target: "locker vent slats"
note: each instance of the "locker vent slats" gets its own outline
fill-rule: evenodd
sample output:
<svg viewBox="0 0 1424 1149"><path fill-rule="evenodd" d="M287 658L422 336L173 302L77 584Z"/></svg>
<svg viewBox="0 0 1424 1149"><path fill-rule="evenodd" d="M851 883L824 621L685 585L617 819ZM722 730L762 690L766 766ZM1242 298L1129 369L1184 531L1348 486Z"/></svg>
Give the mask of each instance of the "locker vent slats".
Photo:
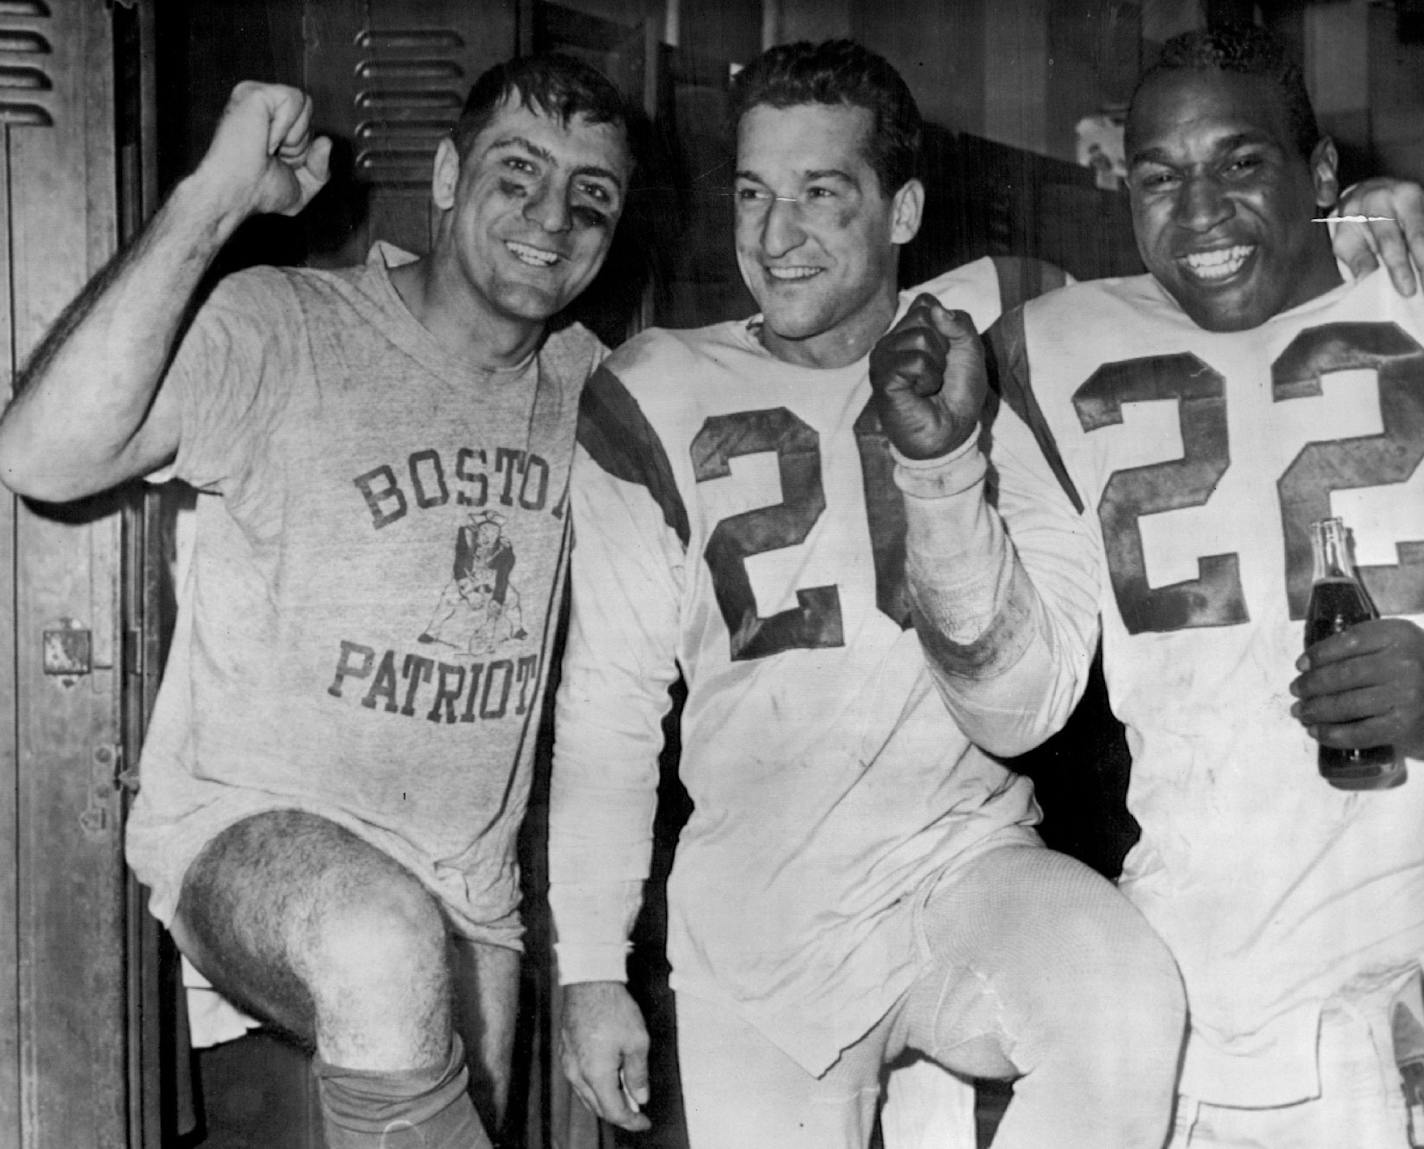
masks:
<svg viewBox="0 0 1424 1149"><path fill-rule="evenodd" d="M53 127L54 103L50 97L53 87L50 74L52 50L47 25L51 16L49 7L39 0L0 0L0 123L9 126Z"/></svg>
<svg viewBox="0 0 1424 1149"><path fill-rule="evenodd" d="M354 69L355 169L359 179L387 186L427 186L432 162L436 147L458 118L466 84L465 70L460 61L466 42L456 30L447 28L365 29L359 31L354 40L360 55Z"/></svg>

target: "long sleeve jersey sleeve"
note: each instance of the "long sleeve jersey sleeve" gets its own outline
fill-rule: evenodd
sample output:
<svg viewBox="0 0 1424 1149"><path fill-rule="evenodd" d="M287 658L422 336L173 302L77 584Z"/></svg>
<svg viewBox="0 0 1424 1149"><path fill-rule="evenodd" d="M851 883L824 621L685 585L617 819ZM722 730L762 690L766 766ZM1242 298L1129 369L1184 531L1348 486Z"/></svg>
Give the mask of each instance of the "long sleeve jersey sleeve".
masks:
<svg viewBox="0 0 1424 1149"><path fill-rule="evenodd" d="M561 981L624 980L628 936L640 906L651 855L663 718L670 707L669 688L678 676L679 587L684 547L653 495L665 465L661 447L635 409L625 401L616 380L605 372L589 386L573 468L571 506L575 525L570 623L561 685L557 695L555 765L551 793L551 902L558 931L557 952Z"/></svg>
<svg viewBox="0 0 1424 1149"><path fill-rule="evenodd" d="M991 400L980 436L939 460L913 461L897 455L895 478L906 503L907 571L916 626L939 691L960 727L972 739L995 754L1016 755L1031 749L1062 726L1081 696L1097 636L1101 555L1091 529L1051 470L1023 419L1006 406Z"/></svg>

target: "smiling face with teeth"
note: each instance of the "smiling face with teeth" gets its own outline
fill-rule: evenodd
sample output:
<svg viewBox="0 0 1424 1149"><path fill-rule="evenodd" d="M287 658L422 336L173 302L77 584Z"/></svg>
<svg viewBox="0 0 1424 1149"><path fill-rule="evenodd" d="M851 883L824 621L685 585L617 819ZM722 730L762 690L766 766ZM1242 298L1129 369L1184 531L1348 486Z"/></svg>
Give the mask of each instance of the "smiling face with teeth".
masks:
<svg viewBox="0 0 1424 1149"><path fill-rule="evenodd" d="M763 315L762 342L777 358L818 368L843 366L866 354L892 320L897 302L898 250L918 229L923 193L919 180L911 180L892 195L885 192L866 154L874 115L864 107L815 103L778 107L756 104L739 119L737 141L735 246L740 272Z"/></svg>
<svg viewBox="0 0 1424 1149"><path fill-rule="evenodd" d="M565 122L524 105L505 102L460 156L452 140L443 140L436 158L432 197L440 212L426 279L424 305L416 314L430 327L444 324L473 341L488 339L517 353L540 335L544 323L574 299L596 275L611 245L632 165L622 124L594 123L579 114Z"/></svg>
<svg viewBox="0 0 1424 1149"><path fill-rule="evenodd" d="M1336 199L1335 149L1328 139L1321 139L1309 156L1302 154L1293 137L1285 100L1279 87L1265 77L1214 70L1163 71L1147 81L1134 98L1126 132L1133 225L1140 254L1152 274L1200 327L1214 331L1247 330L1336 286L1340 280L1326 227L1311 220Z"/></svg>

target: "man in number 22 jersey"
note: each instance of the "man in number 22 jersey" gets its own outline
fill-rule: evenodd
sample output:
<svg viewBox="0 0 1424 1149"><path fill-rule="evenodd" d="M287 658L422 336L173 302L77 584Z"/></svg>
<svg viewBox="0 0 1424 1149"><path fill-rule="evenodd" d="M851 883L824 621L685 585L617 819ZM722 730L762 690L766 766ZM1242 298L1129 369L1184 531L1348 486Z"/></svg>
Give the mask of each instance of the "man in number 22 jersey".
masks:
<svg viewBox="0 0 1424 1149"><path fill-rule="evenodd" d="M1226 29L1177 39L1137 88L1126 131L1136 241L1151 275L1073 285L1005 318L995 333L1004 406L984 422L993 453L1021 466L1026 422L1093 542L1078 561L1099 572L1105 671L1113 707L1126 725L1133 759L1128 804L1143 828L1120 885L1173 949L1187 988L1190 1020L1174 1146L1393 1147L1424 1143L1416 1112L1412 1140L1393 1042L1418 1040L1418 970L1424 942L1424 560L1424 299L1398 297L1381 272L1343 284L1319 217L1337 195L1334 145L1320 137L1302 83L1277 43L1257 29ZM974 394L928 303L875 349L871 372L894 443L926 460L923 473L949 485L959 452L937 431ZM1312 577L1309 523L1333 513L1353 526L1361 575L1383 617L1303 651L1303 619ZM911 574L926 614L925 639L947 699L961 694L964 671L944 649L953 627L950 572L935 564L954 512L945 499L908 499ZM1316 771L1317 747L1392 744L1412 760L1404 787L1375 793L1335 790Z"/></svg>

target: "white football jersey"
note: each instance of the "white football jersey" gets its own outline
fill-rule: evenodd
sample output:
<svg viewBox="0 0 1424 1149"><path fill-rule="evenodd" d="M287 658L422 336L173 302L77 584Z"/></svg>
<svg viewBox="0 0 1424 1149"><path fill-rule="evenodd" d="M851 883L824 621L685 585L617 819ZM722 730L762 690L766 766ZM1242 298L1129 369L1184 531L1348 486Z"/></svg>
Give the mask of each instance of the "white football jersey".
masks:
<svg viewBox="0 0 1424 1149"><path fill-rule="evenodd" d="M1389 792L1351 793L1332 788L1317 772L1317 745L1289 712L1312 574L1310 523L1335 513L1353 529L1360 572L1381 614L1424 619L1424 300L1399 298L1383 273L1339 288L1249 331L1211 334L1196 327L1151 277L1095 281L1035 301L1000 325L1005 398L1025 416L1100 537L1108 571L1101 592L1106 677L1114 710L1126 725L1133 760L1128 802L1143 835L1126 862L1122 885L1172 947L1186 979L1193 1028L1182 1089L1221 1104L1283 1104L1316 1092L1315 1033L1322 1001L1362 970L1415 961L1424 950L1424 765L1413 763L1407 785Z"/></svg>
<svg viewBox="0 0 1424 1149"><path fill-rule="evenodd" d="M695 807L680 839L669 887L669 949L674 987L734 1009L814 1073L876 1022L910 983L919 958L911 903L929 878L1005 832L1025 839L1037 817L1030 785L968 742L930 682L905 599L904 509L889 448L873 411L865 358L843 368L819 370L780 362L760 344L755 320L680 332L652 330L621 348L587 386L574 479L574 604L557 714L550 875L563 980L622 979L625 940L647 869L667 688L681 670L687 682L680 772ZM983 260L926 286L986 326L999 313L1001 283L992 261ZM999 482L1023 506L1021 552L1034 553L1034 512L1057 488L1051 476L1025 494L1012 468ZM1093 638L1091 621L1076 638L1083 665ZM1076 589L1091 620L1095 580ZM1035 689L1025 707L1048 707Z"/></svg>

